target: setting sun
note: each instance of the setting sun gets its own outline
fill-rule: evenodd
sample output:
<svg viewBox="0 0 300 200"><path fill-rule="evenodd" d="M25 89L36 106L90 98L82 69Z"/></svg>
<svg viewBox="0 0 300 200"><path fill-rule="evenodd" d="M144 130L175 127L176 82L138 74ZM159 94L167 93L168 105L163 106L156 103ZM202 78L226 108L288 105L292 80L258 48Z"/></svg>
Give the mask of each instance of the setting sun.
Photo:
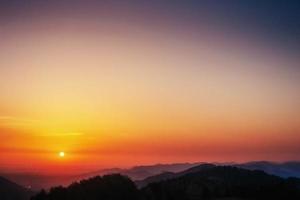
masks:
<svg viewBox="0 0 300 200"><path fill-rule="evenodd" d="M62 151L63 152L59 152L59 157L64 157L65 155L66 154Z"/></svg>

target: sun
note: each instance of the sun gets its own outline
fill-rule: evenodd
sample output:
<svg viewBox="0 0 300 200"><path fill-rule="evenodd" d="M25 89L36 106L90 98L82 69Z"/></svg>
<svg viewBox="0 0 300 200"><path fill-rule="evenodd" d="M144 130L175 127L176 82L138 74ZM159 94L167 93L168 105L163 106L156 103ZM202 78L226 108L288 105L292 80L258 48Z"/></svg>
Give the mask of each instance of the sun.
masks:
<svg viewBox="0 0 300 200"><path fill-rule="evenodd" d="M65 156L65 152L61 151L60 153L59 151L59 157L64 157Z"/></svg>

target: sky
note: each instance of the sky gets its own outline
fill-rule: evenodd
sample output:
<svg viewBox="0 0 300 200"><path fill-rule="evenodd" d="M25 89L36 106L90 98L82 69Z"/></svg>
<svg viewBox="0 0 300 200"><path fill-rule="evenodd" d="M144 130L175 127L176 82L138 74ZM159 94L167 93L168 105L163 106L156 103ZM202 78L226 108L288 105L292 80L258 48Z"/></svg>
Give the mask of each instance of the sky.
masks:
<svg viewBox="0 0 300 200"><path fill-rule="evenodd" d="M241 162L253 160L283 161L300 159L300 57L300 3L296 1L215 1L148 1L144 0L102 1L36 1L32 0L22 1L0 1L0 170L5 172L76 173L106 168L163 163L208 161L213 162ZM65 152L65 157L59 156L59 152Z"/></svg>

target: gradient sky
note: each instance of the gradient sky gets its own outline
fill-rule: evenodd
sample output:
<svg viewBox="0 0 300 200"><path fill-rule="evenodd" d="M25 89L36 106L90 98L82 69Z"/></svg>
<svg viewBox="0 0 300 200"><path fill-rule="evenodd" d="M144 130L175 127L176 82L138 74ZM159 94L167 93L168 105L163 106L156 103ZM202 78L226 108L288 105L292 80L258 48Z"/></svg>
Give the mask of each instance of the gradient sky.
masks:
<svg viewBox="0 0 300 200"><path fill-rule="evenodd" d="M108 167L127 167L135 165L173 162L222 161L274 160L279 161L300 159L300 16L300 4L296 1L188 1L100 1L19 1L12 0L0 2L0 171L33 171L44 173L80 172ZM62 150L66 155L63 159L57 155Z"/></svg>

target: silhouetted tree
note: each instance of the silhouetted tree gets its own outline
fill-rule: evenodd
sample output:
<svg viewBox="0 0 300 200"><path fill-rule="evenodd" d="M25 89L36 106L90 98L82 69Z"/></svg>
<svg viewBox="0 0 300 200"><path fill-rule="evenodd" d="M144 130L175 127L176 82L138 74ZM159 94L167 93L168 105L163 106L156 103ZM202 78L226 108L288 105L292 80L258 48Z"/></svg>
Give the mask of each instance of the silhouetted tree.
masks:
<svg viewBox="0 0 300 200"><path fill-rule="evenodd" d="M122 176L118 174L113 175L107 175L102 177L98 176L87 180L83 180L78 183L72 183L69 187L65 188L61 186L57 187L51 188L47 194L44 190L37 194L36 196L32 197L32 200L138 200L138 191L134 183L127 177Z"/></svg>

